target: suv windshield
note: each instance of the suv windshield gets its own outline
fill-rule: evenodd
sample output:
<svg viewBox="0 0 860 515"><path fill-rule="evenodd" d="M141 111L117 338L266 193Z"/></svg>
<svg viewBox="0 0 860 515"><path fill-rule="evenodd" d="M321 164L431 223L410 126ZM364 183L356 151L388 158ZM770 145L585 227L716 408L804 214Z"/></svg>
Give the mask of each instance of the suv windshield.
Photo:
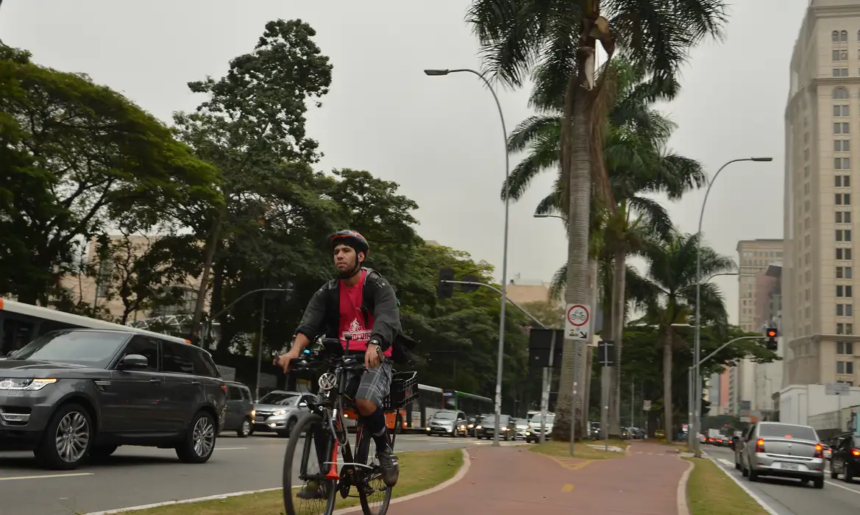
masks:
<svg viewBox="0 0 860 515"><path fill-rule="evenodd" d="M814 430L810 427L796 425L782 424L761 424L759 431L759 437L781 437L816 441L818 440Z"/></svg>
<svg viewBox="0 0 860 515"><path fill-rule="evenodd" d="M489 415L482 418L481 423L486 426L495 424L495 415ZM508 415L500 415L500 425L504 426L505 425L509 424L510 418Z"/></svg>
<svg viewBox="0 0 860 515"><path fill-rule="evenodd" d="M48 333L37 338L10 356L8 360L26 360L56 362L83 365L103 368L107 366L120 348L130 338L130 333L77 330L62 330Z"/></svg>
<svg viewBox="0 0 860 515"><path fill-rule="evenodd" d="M536 415L531 419L530 423L539 425L541 422L541 417L540 415ZM554 415L547 415L544 420L545 420L545 424L553 424L554 422Z"/></svg>
<svg viewBox="0 0 860 515"><path fill-rule="evenodd" d="M434 418L442 420L453 420L457 417L456 416L455 412L447 411L439 411L433 415L433 419Z"/></svg>
<svg viewBox="0 0 860 515"><path fill-rule="evenodd" d="M295 405L298 401L300 395L296 393L291 393L271 392L263 397L259 402L260 404L283 405L287 406L290 405Z"/></svg>

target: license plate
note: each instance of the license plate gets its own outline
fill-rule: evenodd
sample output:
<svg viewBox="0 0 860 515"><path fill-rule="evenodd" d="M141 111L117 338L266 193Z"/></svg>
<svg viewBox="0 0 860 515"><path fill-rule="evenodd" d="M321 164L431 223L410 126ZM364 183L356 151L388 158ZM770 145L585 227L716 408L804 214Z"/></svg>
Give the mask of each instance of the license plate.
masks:
<svg viewBox="0 0 860 515"><path fill-rule="evenodd" d="M799 465L792 463L781 463L780 466L781 469L790 470L799 470Z"/></svg>

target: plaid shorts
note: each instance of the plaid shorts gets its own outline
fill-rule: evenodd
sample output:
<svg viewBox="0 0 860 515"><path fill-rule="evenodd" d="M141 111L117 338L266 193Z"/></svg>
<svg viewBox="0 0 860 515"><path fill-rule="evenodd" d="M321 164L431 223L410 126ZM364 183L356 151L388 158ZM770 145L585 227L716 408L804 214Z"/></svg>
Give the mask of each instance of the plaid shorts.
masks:
<svg viewBox="0 0 860 515"><path fill-rule="evenodd" d="M384 360L380 365L375 368L370 368L362 374L356 395L356 399L367 399L374 403L378 408L382 407L384 398L389 395L392 378L392 368L391 364L388 360Z"/></svg>

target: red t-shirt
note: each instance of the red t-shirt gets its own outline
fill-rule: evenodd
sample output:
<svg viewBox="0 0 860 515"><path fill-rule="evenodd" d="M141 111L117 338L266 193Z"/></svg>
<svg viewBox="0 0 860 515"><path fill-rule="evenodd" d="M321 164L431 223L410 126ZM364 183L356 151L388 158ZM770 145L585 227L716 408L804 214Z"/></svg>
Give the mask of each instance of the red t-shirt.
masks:
<svg viewBox="0 0 860 515"><path fill-rule="evenodd" d="M351 336L349 351L365 351L369 342L373 325L373 316L368 312L367 328L365 326L364 317L361 311L364 281L367 271L363 270L358 282L353 286L349 286L341 279L339 283L339 334L342 346L346 349L346 334ZM392 349L390 348L384 352L384 356L391 357Z"/></svg>

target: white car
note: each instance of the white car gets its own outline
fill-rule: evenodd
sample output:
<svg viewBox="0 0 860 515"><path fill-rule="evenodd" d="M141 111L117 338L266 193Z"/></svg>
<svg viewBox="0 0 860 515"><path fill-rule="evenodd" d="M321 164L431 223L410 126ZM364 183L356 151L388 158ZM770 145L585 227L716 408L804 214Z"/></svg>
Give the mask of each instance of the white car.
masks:
<svg viewBox="0 0 860 515"><path fill-rule="evenodd" d="M525 437L527 443L536 442L540 441L541 429L541 415L539 414L532 417L529 421ZM554 415L547 414L546 418L544 420L544 428L547 439L552 430L554 421Z"/></svg>

